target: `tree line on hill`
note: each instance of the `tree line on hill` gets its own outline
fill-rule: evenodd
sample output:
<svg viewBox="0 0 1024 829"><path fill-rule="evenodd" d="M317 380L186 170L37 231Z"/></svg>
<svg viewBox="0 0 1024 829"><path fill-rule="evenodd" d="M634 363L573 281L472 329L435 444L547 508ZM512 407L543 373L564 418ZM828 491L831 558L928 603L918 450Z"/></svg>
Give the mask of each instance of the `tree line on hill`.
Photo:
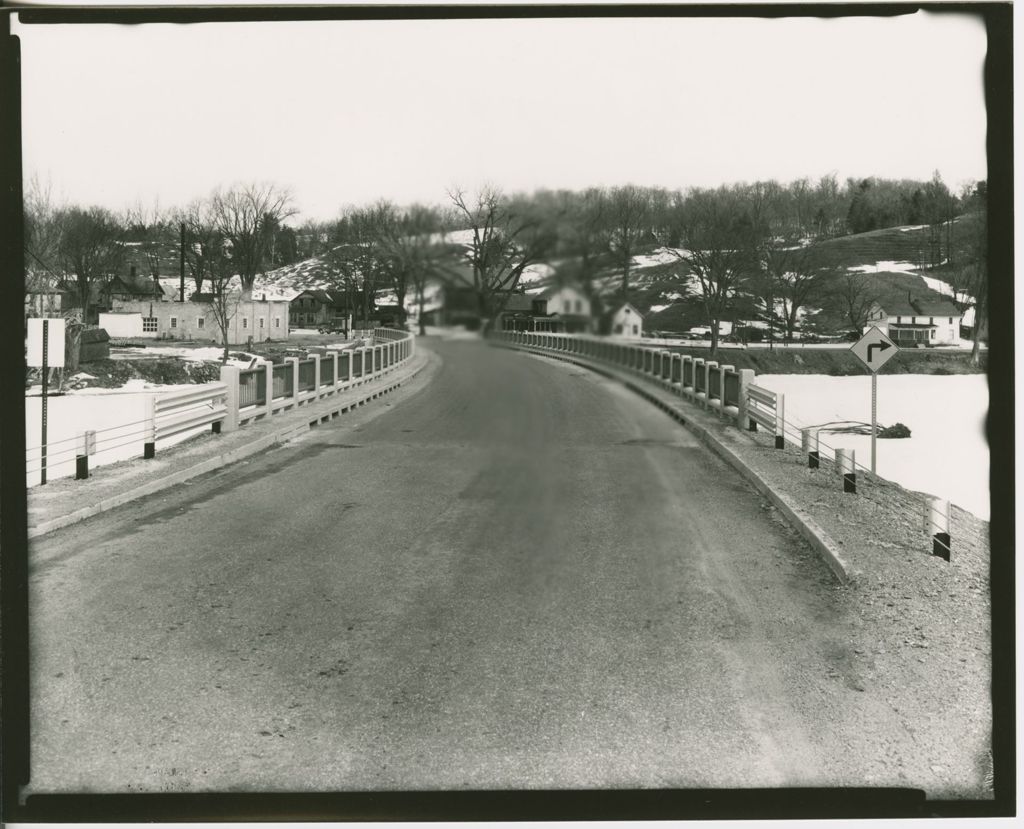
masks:
<svg viewBox="0 0 1024 829"><path fill-rule="evenodd" d="M493 320L530 266L542 262L554 265L556 280L577 283L593 300L608 299L609 275L616 283L615 298L630 299L635 256L658 249L669 258L660 283L671 295L699 303L717 350L719 325L742 300L752 303L768 321L793 337L801 309L827 301L841 312L852 329L862 328L874 299L870 281L842 266L834 241L850 233L916 223L927 227L927 261L963 295L973 296L980 324L987 296L985 182L951 193L936 172L929 182L848 179L842 186L833 175L784 183L772 181L675 190L630 185L508 194L490 185L471 192L455 186L442 204L401 207L387 200L344 208L335 220L295 222L297 211L290 192L271 184L246 184L218 189L182 208L146 210L137 205L118 214L101 207L55 206L47 189L33 179L26 194L26 270L54 275L73 286L86 317L95 288L122 268L127 242L149 257L155 274L161 248L184 239L185 264L197 291L207 290L226 315L228 283L236 276L248 292L260 273L316 255L329 264L334 288L366 304L382 290L393 290L401 307L411 292L421 308L428 279L455 280L472 289L482 321ZM462 231L467 244L445 243L451 231Z"/></svg>

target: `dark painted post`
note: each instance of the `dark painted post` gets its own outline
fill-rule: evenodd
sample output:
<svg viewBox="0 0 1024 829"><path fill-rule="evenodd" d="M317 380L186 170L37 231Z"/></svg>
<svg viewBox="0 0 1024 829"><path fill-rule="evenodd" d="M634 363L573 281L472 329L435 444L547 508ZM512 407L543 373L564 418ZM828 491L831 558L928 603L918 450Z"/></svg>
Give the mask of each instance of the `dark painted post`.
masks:
<svg viewBox="0 0 1024 829"><path fill-rule="evenodd" d="M83 433L82 438L81 453L76 456L76 480L83 480L89 478L89 465L88 460L90 455L95 453L95 431L90 430Z"/></svg>
<svg viewBox="0 0 1024 829"><path fill-rule="evenodd" d="M950 511L949 502L936 498L930 498L928 506L928 530L933 539L932 555L943 559L949 563L951 556Z"/></svg>
<svg viewBox="0 0 1024 829"><path fill-rule="evenodd" d="M808 459L808 468L813 469L819 468L820 461L819 444L819 434L816 428L809 427L802 429L801 435L802 443L802 448Z"/></svg>
<svg viewBox="0 0 1024 829"><path fill-rule="evenodd" d="M836 455L837 465L843 478L843 489L844 493L856 494L855 450L841 449L836 449Z"/></svg>

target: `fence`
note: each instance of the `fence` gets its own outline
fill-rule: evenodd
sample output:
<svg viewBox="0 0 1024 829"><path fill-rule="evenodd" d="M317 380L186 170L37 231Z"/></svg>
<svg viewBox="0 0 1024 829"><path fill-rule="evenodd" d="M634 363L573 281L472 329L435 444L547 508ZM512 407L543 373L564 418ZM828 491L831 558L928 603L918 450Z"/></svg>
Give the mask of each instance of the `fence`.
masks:
<svg viewBox="0 0 1024 829"><path fill-rule="evenodd" d="M64 439L47 441L47 447L35 446L26 450L26 471L31 483L45 482L45 470L61 467L69 474L68 464L75 463L75 478L88 478L90 458L103 457L105 463L140 456L147 459L155 456L157 444L211 425L213 433L231 432L244 424L319 400L384 376L415 355L415 339L410 332L388 329L375 329L372 344L344 351L288 359L282 364L268 364L246 369L222 365L220 382L207 383L179 391L129 396L120 400L142 398L142 408L133 420L104 428L85 430Z"/></svg>
<svg viewBox="0 0 1024 829"><path fill-rule="evenodd" d="M841 486L845 493L862 496L897 513L928 536L932 554L950 561L953 539L958 539L958 551L974 557L987 556L988 540L963 514L956 512L946 500L902 490L899 486L878 476L857 461L853 452L824 443L818 429L793 423L785 418L785 396L754 384L755 372L702 358L595 336L530 332L495 332L491 337L504 344L536 351L574 355L636 374L709 411L733 425L756 433L760 426L771 436L775 450L800 453L810 469L824 468L834 474L822 477L825 486Z"/></svg>

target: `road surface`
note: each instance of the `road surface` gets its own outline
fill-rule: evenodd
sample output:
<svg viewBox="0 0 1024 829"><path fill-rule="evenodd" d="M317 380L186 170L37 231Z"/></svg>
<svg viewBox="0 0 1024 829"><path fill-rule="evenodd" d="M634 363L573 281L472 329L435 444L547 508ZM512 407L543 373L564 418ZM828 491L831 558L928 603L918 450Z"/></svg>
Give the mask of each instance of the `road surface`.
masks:
<svg viewBox="0 0 1024 829"><path fill-rule="evenodd" d="M758 495L668 417L615 383L569 365L464 341L435 342L439 365L400 392L265 455L38 540L33 547L30 590L33 652L32 792L766 786L791 785L903 785L899 755L906 747L884 700L866 693L852 658L845 591Z"/></svg>

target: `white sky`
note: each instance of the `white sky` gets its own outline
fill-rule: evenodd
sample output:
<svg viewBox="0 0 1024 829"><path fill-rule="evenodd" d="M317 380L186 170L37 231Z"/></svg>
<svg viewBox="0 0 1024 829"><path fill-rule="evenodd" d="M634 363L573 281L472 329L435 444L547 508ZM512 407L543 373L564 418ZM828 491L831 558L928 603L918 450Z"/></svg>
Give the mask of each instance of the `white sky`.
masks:
<svg viewBox="0 0 1024 829"><path fill-rule="evenodd" d="M169 206L206 194L216 185L258 179L291 187L304 216L332 217L342 205L387 197L400 203L445 201L445 188L456 183L470 188L488 181L510 190L635 183L675 188L763 178L786 180L809 175L927 178L938 168L949 185L985 177L984 28L975 17L921 13L896 19L653 19L378 21L118 26L14 26L22 40L25 173L38 173L68 200L120 209L137 200Z"/></svg>

